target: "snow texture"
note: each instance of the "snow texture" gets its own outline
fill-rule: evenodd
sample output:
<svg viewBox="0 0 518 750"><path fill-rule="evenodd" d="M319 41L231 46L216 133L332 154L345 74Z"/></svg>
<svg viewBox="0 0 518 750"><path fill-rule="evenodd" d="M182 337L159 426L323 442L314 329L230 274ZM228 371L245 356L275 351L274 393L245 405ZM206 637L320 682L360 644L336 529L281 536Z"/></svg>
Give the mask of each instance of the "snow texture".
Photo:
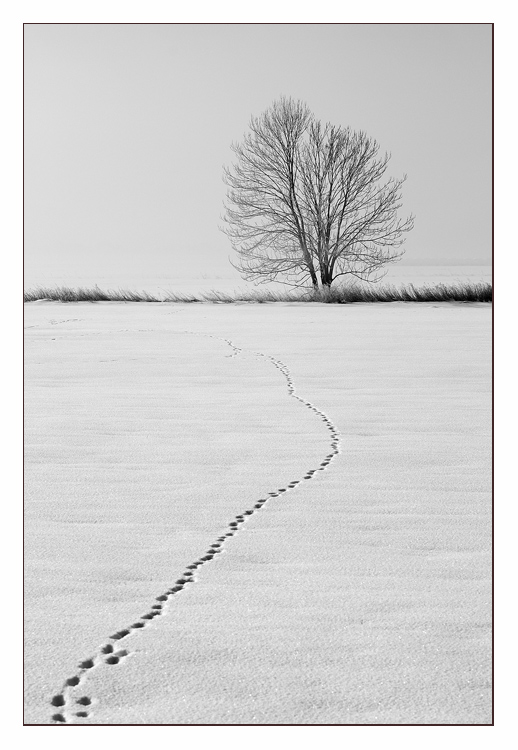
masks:
<svg viewBox="0 0 518 750"><path fill-rule="evenodd" d="M43 302L26 305L26 724L489 724L491 720L490 586L491 496L491 310L483 304L265 305L180 305L129 303L66 304Z"/></svg>

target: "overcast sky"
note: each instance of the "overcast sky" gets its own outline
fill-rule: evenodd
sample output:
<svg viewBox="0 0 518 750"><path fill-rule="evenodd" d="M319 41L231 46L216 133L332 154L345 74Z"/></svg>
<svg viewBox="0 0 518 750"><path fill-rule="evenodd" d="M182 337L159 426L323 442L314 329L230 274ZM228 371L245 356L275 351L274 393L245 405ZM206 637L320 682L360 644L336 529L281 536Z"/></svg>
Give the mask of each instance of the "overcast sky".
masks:
<svg viewBox="0 0 518 750"><path fill-rule="evenodd" d="M320 120L364 130L393 155L388 170L393 176L409 175L404 187L404 213L415 213L415 227L406 241L405 263L491 263L491 26L487 24L299 24L132 24L25 25L25 265L30 279L52 275L94 278L117 274L184 276L227 274L232 253L228 239L218 230L225 190L221 169L232 160L230 145L245 134L251 114L258 115L282 94L302 99Z"/></svg>

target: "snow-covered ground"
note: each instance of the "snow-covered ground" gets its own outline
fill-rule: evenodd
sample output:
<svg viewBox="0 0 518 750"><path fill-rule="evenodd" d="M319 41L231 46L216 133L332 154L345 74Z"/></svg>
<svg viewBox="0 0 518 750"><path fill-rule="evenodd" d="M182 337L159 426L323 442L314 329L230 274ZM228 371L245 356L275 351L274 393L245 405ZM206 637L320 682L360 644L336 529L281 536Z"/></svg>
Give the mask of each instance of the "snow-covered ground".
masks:
<svg viewBox="0 0 518 750"><path fill-rule="evenodd" d="M490 594L491 307L483 304L266 305L68 304L41 302L26 305L26 723L163 724L484 724L491 723Z"/></svg>

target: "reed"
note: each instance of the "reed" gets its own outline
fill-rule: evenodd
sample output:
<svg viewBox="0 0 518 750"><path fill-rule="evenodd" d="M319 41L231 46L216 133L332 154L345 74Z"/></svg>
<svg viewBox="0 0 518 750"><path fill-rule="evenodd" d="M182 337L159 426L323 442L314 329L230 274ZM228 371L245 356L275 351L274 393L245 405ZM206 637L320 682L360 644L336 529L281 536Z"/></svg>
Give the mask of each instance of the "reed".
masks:
<svg viewBox="0 0 518 750"><path fill-rule="evenodd" d="M493 296L492 284L485 282L475 283L460 282L452 284L427 285L419 287L410 284L402 287L352 284L315 290L311 289L301 289L287 292L264 289L227 293L214 290L198 294L167 292L161 298L143 291L135 291L119 289L103 291L98 286L73 288L64 286L50 288L38 287L24 292L24 302L43 300L66 302L97 302L101 301L118 302L209 303L230 304L239 302L258 303L273 303L278 302L305 303L316 302L320 303L339 304L387 302L492 302Z"/></svg>

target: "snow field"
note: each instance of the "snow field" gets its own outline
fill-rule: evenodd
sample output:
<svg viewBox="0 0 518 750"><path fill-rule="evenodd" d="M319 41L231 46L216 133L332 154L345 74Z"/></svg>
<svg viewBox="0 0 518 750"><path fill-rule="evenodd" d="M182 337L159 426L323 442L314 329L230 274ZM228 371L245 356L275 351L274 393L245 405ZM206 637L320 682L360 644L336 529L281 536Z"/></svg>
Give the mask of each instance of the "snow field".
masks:
<svg viewBox="0 0 518 750"><path fill-rule="evenodd" d="M52 723L57 715L76 723L321 723L489 723L489 605L490 311L486 306L439 305L273 306L62 305L50 303L26 307L27 343L26 659L27 723ZM79 685L63 685L78 675Z"/></svg>

